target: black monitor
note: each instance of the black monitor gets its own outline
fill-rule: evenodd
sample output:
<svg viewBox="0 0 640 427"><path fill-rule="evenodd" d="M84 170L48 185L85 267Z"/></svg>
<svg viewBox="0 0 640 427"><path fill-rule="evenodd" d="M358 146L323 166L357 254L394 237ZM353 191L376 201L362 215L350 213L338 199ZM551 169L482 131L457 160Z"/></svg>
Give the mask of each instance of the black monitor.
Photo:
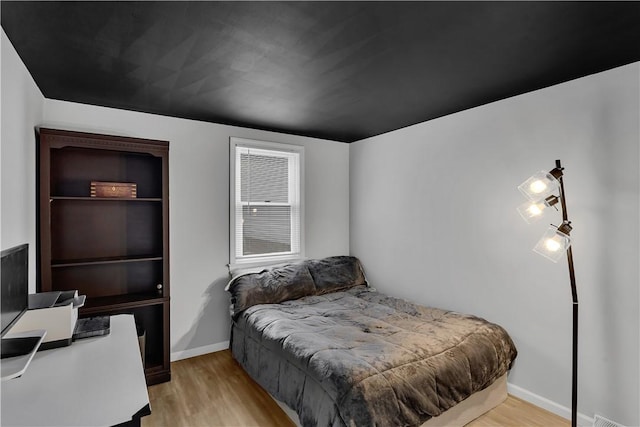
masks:
<svg viewBox="0 0 640 427"><path fill-rule="evenodd" d="M0 287L1 291L0 295L1 313L1 332L0 336L4 336L24 313L28 307L28 278L29 274L28 269L29 248L28 243L1 251L1 261L0 268L1 282Z"/></svg>

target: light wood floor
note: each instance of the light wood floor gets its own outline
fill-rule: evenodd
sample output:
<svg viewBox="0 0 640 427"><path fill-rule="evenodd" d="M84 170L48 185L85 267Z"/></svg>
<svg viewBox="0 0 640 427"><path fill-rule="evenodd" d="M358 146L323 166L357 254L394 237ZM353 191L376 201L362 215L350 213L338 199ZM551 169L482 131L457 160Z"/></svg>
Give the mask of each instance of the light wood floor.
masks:
<svg viewBox="0 0 640 427"><path fill-rule="evenodd" d="M148 388L152 414L142 419L142 427L166 426L177 427L232 426L247 426L282 427L294 425L281 409L260 386L255 383L233 359L229 351L225 350L172 363L172 381L152 386ZM569 421L514 397L510 396L503 404L470 423L466 427L494 427L498 426L521 427L535 426L546 427L562 427L570 425Z"/></svg>

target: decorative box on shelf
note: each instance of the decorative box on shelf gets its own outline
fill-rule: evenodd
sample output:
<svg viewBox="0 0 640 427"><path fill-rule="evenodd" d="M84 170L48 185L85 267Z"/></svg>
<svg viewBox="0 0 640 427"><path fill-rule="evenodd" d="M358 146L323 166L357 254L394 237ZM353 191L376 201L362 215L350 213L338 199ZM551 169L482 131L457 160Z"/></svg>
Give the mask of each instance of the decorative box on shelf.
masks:
<svg viewBox="0 0 640 427"><path fill-rule="evenodd" d="M90 193L91 197L120 198L137 198L137 184L133 183L113 182L91 181L90 186Z"/></svg>

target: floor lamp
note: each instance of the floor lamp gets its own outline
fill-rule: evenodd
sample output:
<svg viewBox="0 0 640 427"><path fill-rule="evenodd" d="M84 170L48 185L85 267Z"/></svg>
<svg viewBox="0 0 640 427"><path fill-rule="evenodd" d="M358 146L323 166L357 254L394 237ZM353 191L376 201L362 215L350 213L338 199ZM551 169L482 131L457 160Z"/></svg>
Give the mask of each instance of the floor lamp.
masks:
<svg viewBox="0 0 640 427"><path fill-rule="evenodd" d="M526 222L531 223L540 218L547 208L554 207L560 202L563 222L560 226L551 226L536 245L534 251L554 262L558 262L566 252L568 263L573 305L573 335L572 358L572 392L571 423L572 427L577 427L577 384L578 330L578 301L570 235L572 228L568 219L566 204L566 195L563 183L563 169L560 160L556 160L556 167L548 172L541 171L532 176L517 188L530 200L517 208L520 214Z"/></svg>

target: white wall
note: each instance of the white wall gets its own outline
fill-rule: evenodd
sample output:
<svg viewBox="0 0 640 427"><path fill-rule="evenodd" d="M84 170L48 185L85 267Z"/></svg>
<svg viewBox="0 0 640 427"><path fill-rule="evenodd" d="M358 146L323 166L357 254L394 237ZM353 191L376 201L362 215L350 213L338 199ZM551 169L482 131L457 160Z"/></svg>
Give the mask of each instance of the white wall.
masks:
<svg viewBox="0 0 640 427"><path fill-rule="evenodd" d="M505 326L514 339L520 352L508 381L522 392L530 392L569 408L571 400L571 296L566 261L554 264L530 251L550 222L558 224L562 218L558 212L534 225L525 224L514 209L524 200L515 187L536 171L553 169L556 159L563 160L569 217L573 222L574 256L580 305L579 380L579 411L591 418L595 412L628 426L639 426L639 270L639 62L627 66L437 119L351 144L350 157L350 213L351 253L361 258L373 286L420 303L474 313Z"/></svg>
<svg viewBox="0 0 640 427"><path fill-rule="evenodd" d="M0 126L1 130L0 149L0 196L0 248L5 249L24 243L30 243L30 274L29 282L30 292L35 292L35 278L36 262L35 258L36 242L35 224L36 210L35 188L36 184L35 161L35 138L34 127L42 121L44 98L2 29L1 37L1 78L0 93L1 103Z"/></svg>
<svg viewBox="0 0 640 427"><path fill-rule="evenodd" d="M43 126L48 127L166 140L170 141L170 276L171 284L171 351L175 357L182 357L220 348L229 338L229 295L223 290L228 280L229 244L229 137L232 136L305 145L306 225L306 257L320 257L349 253L349 240L348 145L329 141L221 125L47 99L45 103Z"/></svg>

